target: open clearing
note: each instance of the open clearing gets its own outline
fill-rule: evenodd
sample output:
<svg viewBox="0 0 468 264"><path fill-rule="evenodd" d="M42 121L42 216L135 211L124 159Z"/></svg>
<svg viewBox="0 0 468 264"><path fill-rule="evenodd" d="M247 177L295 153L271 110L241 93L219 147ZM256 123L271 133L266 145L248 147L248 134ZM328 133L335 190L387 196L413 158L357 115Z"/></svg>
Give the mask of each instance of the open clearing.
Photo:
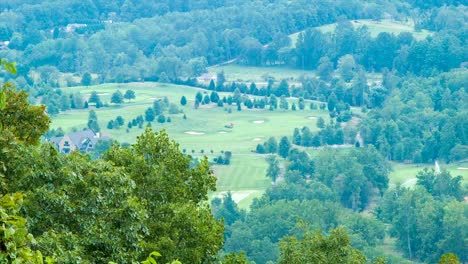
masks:
<svg viewBox="0 0 468 264"><path fill-rule="evenodd" d="M411 187L415 185L417 180L416 177L417 173L425 168L432 169L434 168L434 164L410 164L392 163L393 170L390 174L390 186L394 186L400 184L405 187ZM457 176L459 175L463 177L462 184L468 184L468 170L460 170L457 168L463 167L467 167L468 162L456 162L448 164L440 164L440 168L448 170L452 176Z"/></svg>
<svg viewBox="0 0 468 264"><path fill-rule="evenodd" d="M153 121L150 126L155 130L165 129L171 137L180 144L180 149L192 154L192 149L196 155L201 155L202 149L205 154L215 153L209 157L211 161L216 155L221 155L221 151L232 151L233 157L229 166L213 165L214 173L218 178L218 191L222 192L253 191L240 202L240 207L247 208L254 197L259 197L270 184L269 180L265 175L267 165L263 156L252 153L257 144L271 136L277 137L291 135L295 127L309 126L313 130L317 130L316 121L307 119L311 116L320 116L327 120L329 119L327 111L317 110L290 111L247 110L237 111L236 105L226 107L232 110L231 115L223 107L201 108L195 110L192 103L198 90L205 94L205 90L190 87L155 83L129 83L127 84L107 84L95 86L67 88L67 92L80 92L84 97L88 97L93 90L101 94L101 100L105 103L109 103L111 94L117 90L124 92L129 88L136 92L136 99L117 105L95 109L97 114L101 131L120 142L133 143L144 130L134 127L127 132L127 123L139 115L144 115L144 111L153 104L152 98L162 98L166 95L170 102L176 104L186 115L188 119L183 120L183 114L164 114L171 117L172 122L161 124ZM81 129L86 127L90 109L72 110L52 117L51 129L61 127L67 132L73 129ZM125 125L118 130L109 130L105 127L109 121L120 115L125 119ZM179 101L182 96L186 96L189 102L186 106L180 106ZM233 129L225 130L225 125L234 124ZM221 98L228 93L220 93ZM254 121L265 121L262 123L254 123Z"/></svg>

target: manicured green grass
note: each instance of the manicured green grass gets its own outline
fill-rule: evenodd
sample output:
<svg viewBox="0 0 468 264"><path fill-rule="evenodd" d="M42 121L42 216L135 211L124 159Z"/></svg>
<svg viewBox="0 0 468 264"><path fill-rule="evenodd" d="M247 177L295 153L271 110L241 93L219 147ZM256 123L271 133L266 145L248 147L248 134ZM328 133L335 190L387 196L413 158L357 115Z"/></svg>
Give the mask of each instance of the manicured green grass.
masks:
<svg viewBox="0 0 468 264"><path fill-rule="evenodd" d="M246 197L247 201L241 201L244 208L248 207L248 201L260 195L270 184L269 180L265 177L266 163L263 156L253 153L257 145L272 136L278 138L285 135L292 135L294 128L308 126L312 129L316 129L316 118L320 116L328 120L327 111L316 110L288 111L249 110L244 107L242 111L237 111L236 105L226 107L232 110L230 114L223 108L218 107L214 104L194 109L193 104L197 91L207 92L204 90L191 87L154 83L130 83L128 84L106 84L98 86L67 88L66 92L80 92L86 99L93 91L97 91L103 102L109 103L111 94L118 89L123 93L128 89L134 90L136 94L136 99L118 106L113 105L95 110L97 114L102 133L121 142L133 143L144 130L134 127L127 132L127 123L139 115L144 115L144 111L153 104L154 100L167 96L170 102L177 104L186 115L187 119L183 120L183 114L165 115L171 117L172 122L162 124L155 122L151 123L152 128L158 131L164 128L172 138L180 144L180 149L191 155L193 149L196 155L200 155L201 150L212 158L211 151L219 155L221 151L232 151L233 155L231 166L213 166L215 174L218 178L218 189L221 193L225 191L242 192L250 191ZM67 132L73 128L82 129L87 126L87 120L90 109L68 111L53 117L51 127L56 128L61 127ZM115 119L120 114L125 120L125 125L119 129L110 130L106 128L108 121ZM183 95L187 97L189 103L185 106L181 106L179 102ZM231 123L235 124L233 129L224 128ZM186 132L205 133L195 135ZM220 97L229 95L222 92Z"/></svg>
<svg viewBox="0 0 468 264"><path fill-rule="evenodd" d="M351 22L355 28L367 26L370 33L372 37L377 37L378 34L385 32L397 35L401 33L406 32L412 33L417 40L421 40L425 38L432 33L426 30L419 31L415 31L413 23L408 22L408 23L394 21L383 19L385 20L377 21L365 19L361 20L355 20L351 21ZM315 28L325 33L334 31L336 27L336 23L321 26ZM290 35L292 45L295 47L300 32Z"/></svg>
<svg viewBox="0 0 468 264"><path fill-rule="evenodd" d="M273 77L277 81L284 79L288 80L293 83L297 81L301 76L310 77L316 77L315 73L312 71L290 68L291 67L277 66L261 67L247 66L231 64L221 66L211 67L208 70L210 73L215 74L219 72L224 71L226 77L228 81L242 82L247 83L255 82L258 87L267 86L267 77Z"/></svg>
<svg viewBox="0 0 468 264"><path fill-rule="evenodd" d="M410 187L416 185L416 177L417 173L425 168L432 169L434 168L434 164L410 164L392 163L392 167L393 171L391 172L389 177L391 186L396 186L394 185L400 184L405 187ZM463 184L468 184L468 170L464 170L459 168L468 168L468 162L454 162L456 163L444 164L439 164L440 169L445 169L449 171L453 177L459 175L463 177Z"/></svg>

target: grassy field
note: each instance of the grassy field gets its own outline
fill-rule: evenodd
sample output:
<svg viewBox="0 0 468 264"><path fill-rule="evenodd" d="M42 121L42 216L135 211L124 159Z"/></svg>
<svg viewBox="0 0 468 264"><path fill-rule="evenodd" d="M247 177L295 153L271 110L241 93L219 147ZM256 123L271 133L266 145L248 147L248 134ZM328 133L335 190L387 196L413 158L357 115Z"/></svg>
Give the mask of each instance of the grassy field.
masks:
<svg viewBox="0 0 468 264"><path fill-rule="evenodd" d="M392 167L393 171L391 172L389 177L391 186L395 186L396 184L400 184L405 187L410 187L416 185L416 177L417 173L425 168L429 168L430 169L434 168L434 164L410 164L392 163ZM467 185L468 183L468 170L461 168L468 168L468 162L456 162L448 164L440 164L440 169L445 169L449 171L453 177L459 175L463 177L462 184Z"/></svg>
<svg viewBox="0 0 468 264"><path fill-rule="evenodd" d="M108 121L115 119L119 114L125 119L125 123L142 114L157 99L167 96L170 102L177 104L187 117L187 121L183 119L183 114L169 115L173 122L162 124L153 121L151 125L154 130L165 129L173 139L180 143L180 149L192 153L193 149L197 155L203 150L206 154L211 154L211 149L216 155L223 151L233 151L232 166L214 166L215 174L218 178L218 189L221 193L227 191L239 192L239 195L233 194L234 198L238 200L242 206L246 207L253 198L259 196L270 183L265 176L266 163L263 157L252 152L258 143L263 141L272 136L278 137L292 134L294 128L306 126L316 129L316 118L320 116L328 120L328 115L326 111L316 110L293 111L243 110L239 112L233 105L231 115L224 109L214 105L202 106L198 109L194 109L193 102L197 91L207 92L205 90L189 87L166 84L150 83L131 83L129 84L106 84L98 86L67 88L67 92L80 92L86 99L93 91L97 91L103 102L109 102L111 94L117 90L124 92L128 89L134 90L136 94L136 99L118 106L113 105L95 110L98 116L99 124L103 133L121 142L133 143L144 130L134 127L127 132L127 125L117 130L110 130L106 128ZM52 118L51 128L61 127L67 132L73 129L82 129L86 127L89 109L67 111ZM190 102L182 107L179 103L180 99L184 94ZM235 124L233 129L224 128L231 123ZM221 96L228 95L221 92Z"/></svg>
<svg viewBox="0 0 468 264"><path fill-rule="evenodd" d="M369 31L372 37L376 37L380 33L385 32L397 35L401 33L406 32L412 33L417 40L421 40L425 38L432 33L426 30L418 31L414 31L414 25L411 23L406 23L388 20L374 21L376 20L361 19L363 20L356 20L350 21L356 29L363 26L367 26ZM336 23L325 25L315 28L325 33L334 31L336 27ZM300 32L290 35L292 45L295 47Z"/></svg>
<svg viewBox="0 0 468 264"><path fill-rule="evenodd" d="M254 82L258 85L262 86L266 86L268 77L274 77L276 81L284 79L291 81L298 80L301 76L310 77L316 77L315 73L312 71L296 69L288 67L281 66L259 67L247 66L231 64L221 66L211 67L208 70L210 73L215 74L219 72L224 71L228 81L244 82L249 83Z"/></svg>

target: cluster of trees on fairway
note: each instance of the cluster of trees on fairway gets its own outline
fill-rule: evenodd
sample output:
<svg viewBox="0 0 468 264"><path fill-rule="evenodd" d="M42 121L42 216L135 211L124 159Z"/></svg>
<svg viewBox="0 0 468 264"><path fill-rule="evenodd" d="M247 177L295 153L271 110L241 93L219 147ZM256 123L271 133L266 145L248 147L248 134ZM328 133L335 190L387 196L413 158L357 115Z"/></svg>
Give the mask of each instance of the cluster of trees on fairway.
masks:
<svg viewBox="0 0 468 264"><path fill-rule="evenodd" d="M283 136L278 143L274 137L271 137L262 144L258 144L255 151L260 154L273 153L277 153L284 158L286 158L292 145L308 147L318 147L328 145L341 145L345 144L345 132L339 123L331 123L326 125L322 118L318 118L319 123L324 125L318 127L322 128L316 133L312 133L309 127L305 126L301 129L295 128L292 136L292 140L291 142L287 136ZM357 134L351 130L348 134L347 142L354 143L354 138L349 138L351 136ZM323 123L320 122L321 119Z"/></svg>
<svg viewBox="0 0 468 264"><path fill-rule="evenodd" d="M170 103L168 98L166 96L161 100L162 99L157 99L153 101L153 103L152 107L147 108L147 109L144 114L145 120L146 121L150 123L156 120L159 123L171 122L171 118L164 115L164 112L168 111L167 112L172 115L182 113L182 112L175 103Z"/></svg>
<svg viewBox="0 0 468 264"><path fill-rule="evenodd" d="M33 96L30 96L29 101L33 102L40 98L40 103L46 105L48 114L55 115L68 110L75 109L86 109L93 105L96 108L106 107L110 106L108 102L102 102L100 95L96 91L92 91L90 97L86 98L79 92L72 93L62 89L57 89L47 88L42 90ZM124 99L131 100L136 98L134 90L127 90L124 95L119 91L114 92L111 96L110 103L116 104L120 104L124 103Z"/></svg>

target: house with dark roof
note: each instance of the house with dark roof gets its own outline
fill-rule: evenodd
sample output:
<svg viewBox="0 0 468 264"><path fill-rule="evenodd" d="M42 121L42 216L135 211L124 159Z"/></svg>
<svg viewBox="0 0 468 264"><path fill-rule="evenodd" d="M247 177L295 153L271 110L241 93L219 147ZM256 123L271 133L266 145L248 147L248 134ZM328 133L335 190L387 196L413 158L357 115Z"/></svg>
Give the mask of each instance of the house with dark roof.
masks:
<svg viewBox="0 0 468 264"><path fill-rule="evenodd" d="M91 130L82 130L84 131L79 131L66 134L62 137L54 137L49 140L53 143L61 153L69 153L73 151L78 150L82 152L88 152L92 150L98 141L103 140L109 140L110 138L106 136L103 136L99 133L95 133Z"/></svg>

